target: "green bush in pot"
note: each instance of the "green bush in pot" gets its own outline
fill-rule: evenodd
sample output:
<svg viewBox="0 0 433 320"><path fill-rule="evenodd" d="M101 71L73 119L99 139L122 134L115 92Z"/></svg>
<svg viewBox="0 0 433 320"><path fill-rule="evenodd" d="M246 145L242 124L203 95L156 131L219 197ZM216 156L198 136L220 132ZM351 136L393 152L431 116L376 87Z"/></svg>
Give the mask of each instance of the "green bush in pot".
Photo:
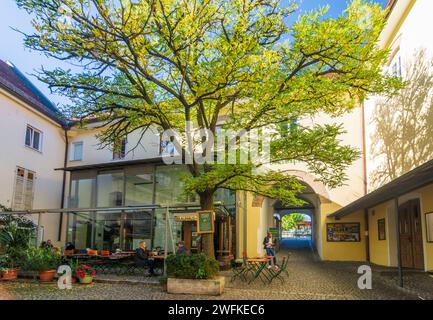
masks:
<svg viewBox="0 0 433 320"><path fill-rule="evenodd" d="M184 254L180 255L172 255L167 258L167 276L170 277L186 279L209 279L213 278L219 274L219 267L218 263L215 258L209 257L202 253L200 254L196 254L188 255Z"/></svg>
<svg viewBox="0 0 433 320"><path fill-rule="evenodd" d="M60 253L52 249L48 249L40 248L32 247L34 248L29 248L26 252L24 260L25 260L25 265L27 270L38 271L41 282L47 282L52 281L54 277L58 267L61 263L61 257Z"/></svg>

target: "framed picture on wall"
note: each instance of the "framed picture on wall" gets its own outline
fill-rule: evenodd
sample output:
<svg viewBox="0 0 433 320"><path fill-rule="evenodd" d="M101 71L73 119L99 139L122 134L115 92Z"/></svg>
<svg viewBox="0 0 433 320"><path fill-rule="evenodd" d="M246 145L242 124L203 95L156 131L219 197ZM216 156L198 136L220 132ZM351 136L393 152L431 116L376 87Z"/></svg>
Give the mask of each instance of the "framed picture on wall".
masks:
<svg viewBox="0 0 433 320"><path fill-rule="evenodd" d="M379 219L378 222L378 240L381 241L386 240L386 228L385 219Z"/></svg>
<svg viewBox="0 0 433 320"><path fill-rule="evenodd" d="M428 212L430 213L426 213L426 220L427 242L432 243L433 243L433 212Z"/></svg>
<svg viewBox="0 0 433 320"><path fill-rule="evenodd" d="M361 242L360 233L360 223L327 223L327 242Z"/></svg>

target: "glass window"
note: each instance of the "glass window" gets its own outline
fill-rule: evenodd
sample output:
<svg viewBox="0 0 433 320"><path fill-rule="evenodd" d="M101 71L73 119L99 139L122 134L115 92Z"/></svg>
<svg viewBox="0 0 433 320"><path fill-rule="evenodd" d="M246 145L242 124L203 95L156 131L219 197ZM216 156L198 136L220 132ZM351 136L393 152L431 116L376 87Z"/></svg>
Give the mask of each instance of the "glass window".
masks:
<svg viewBox="0 0 433 320"><path fill-rule="evenodd" d="M94 233L94 242L93 249L102 250L107 250L114 251L117 249L124 249L122 245L121 232L121 212L99 212L95 214Z"/></svg>
<svg viewBox="0 0 433 320"><path fill-rule="evenodd" d="M132 212L124 213L124 219L123 230L122 234L124 235L123 244L123 249L128 250L133 250L139 247L139 243L142 241L146 241L148 248L151 248L152 226L152 213L143 211L144 212Z"/></svg>
<svg viewBox="0 0 433 320"><path fill-rule="evenodd" d="M113 160L121 160L125 158L126 152L126 139L123 139L118 142L115 142L113 145Z"/></svg>
<svg viewBox="0 0 433 320"><path fill-rule="evenodd" d="M154 167L133 167L131 168L125 168L125 205L129 206L140 205L146 205L153 204L154 178Z"/></svg>
<svg viewBox="0 0 433 320"><path fill-rule="evenodd" d="M75 161L79 161L83 160L83 142L74 142L72 145L72 160Z"/></svg>
<svg viewBox="0 0 433 320"><path fill-rule="evenodd" d="M83 171L81 172L73 172L71 176L71 186L69 204L69 208L93 208L93 200L94 194L93 192L95 184L96 178L96 172L92 171Z"/></svg>
<svg viewBox="0 0 433 320"><path fill-rule="evenodd" d="M177 165L169 165L165 166L156 166L156 202L158 204L171 204L193 202L197 202L197 197L192 196L188 197L184 191L184 182L181 180L184 176L189 174L185 166Z"/></svg>
<svg viewBox="0 0 433 320"><path fill-rule="evenodd" d="M105 208L110 207L118 207L123 206L124 184L124 177L123 170L114 170L110 171L104 171L99 173L97 179L97 207Z"/></svg>
<svg viewBox="0 0 433 320"><path fill-rule="evenodd" d="M41 151L42 141L42 132L30 126L27 126L26 133L25 141L25 145L36 150Z"/></svg>
<svg viewBox="0 0 433 320"><path fill-rule="evenodd" d="M69 213L68 216L68 240L74 243L76 249L86 249L92 247L92 237L93 223L91 218L93 214L80 212L78 213Z"/></svg>

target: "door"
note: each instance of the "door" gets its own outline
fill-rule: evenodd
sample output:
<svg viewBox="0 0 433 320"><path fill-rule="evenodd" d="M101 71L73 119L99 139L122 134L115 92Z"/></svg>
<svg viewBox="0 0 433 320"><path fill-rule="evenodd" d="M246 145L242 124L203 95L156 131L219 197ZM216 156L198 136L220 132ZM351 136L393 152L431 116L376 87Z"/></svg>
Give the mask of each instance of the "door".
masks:
<svg viewBox="0 0 433 320"><path fill-rule="evenodd" d="M424 269L423 242L422 236L421 219L419 199L406 202L399 207L399 220L400 228L399 232L400 240L402 267L414 269Z"/></svg>

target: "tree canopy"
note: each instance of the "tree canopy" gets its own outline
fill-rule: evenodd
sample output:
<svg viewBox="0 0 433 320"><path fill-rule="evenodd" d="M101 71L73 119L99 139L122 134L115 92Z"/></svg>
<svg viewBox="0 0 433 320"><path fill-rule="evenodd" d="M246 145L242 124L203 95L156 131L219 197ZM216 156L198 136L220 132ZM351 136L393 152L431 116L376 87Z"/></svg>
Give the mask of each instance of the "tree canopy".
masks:
<svg viewBox="0 0 433 320"><path fill-rule="evenodd" d="M198 128L215 133L221 125L225 129L250 131L256 129L275 129L270 142L271 157L269 163L228 164L196 163L187 164L191 175L186 181L187 191L198 193L203 209L212 208L212 196L217 188L244 190L279 199L288 204L301 204L296 196L302 189L300 181L281 170L274 170L270 164L298 161L306 164L310 172L330 188L344 184L346 168L360 155L357 149L340 143L339 137L344 131L339 123L303 128L301 119L323 115L338 116L356 107L366 94L385 94L393 92L398 86L398 80L383 74L381 70L387 59L388 51L379 49L376 41L385 23L385 13L379 5L361 0L354 0L340 17L326 17L327 7L299 15L296 0L288 4L278 0L16 0L19 7L33 15L34 33L25 35L25 46L59 60L68 61L75 66L70 69L41 70L37 76L53 90L69 97L72 103L65 109L74 116L82 118L96 117L104 122L104 130L99 138L103 146L133 132L143 132L154 126L164 130L173 129L184 133L186 123L190 121ZM284 134L278 129L296 121L300 123ZM181 152L184 157L186 150L183 145ZM267 170L256 171L258 166Z"/></svg>

